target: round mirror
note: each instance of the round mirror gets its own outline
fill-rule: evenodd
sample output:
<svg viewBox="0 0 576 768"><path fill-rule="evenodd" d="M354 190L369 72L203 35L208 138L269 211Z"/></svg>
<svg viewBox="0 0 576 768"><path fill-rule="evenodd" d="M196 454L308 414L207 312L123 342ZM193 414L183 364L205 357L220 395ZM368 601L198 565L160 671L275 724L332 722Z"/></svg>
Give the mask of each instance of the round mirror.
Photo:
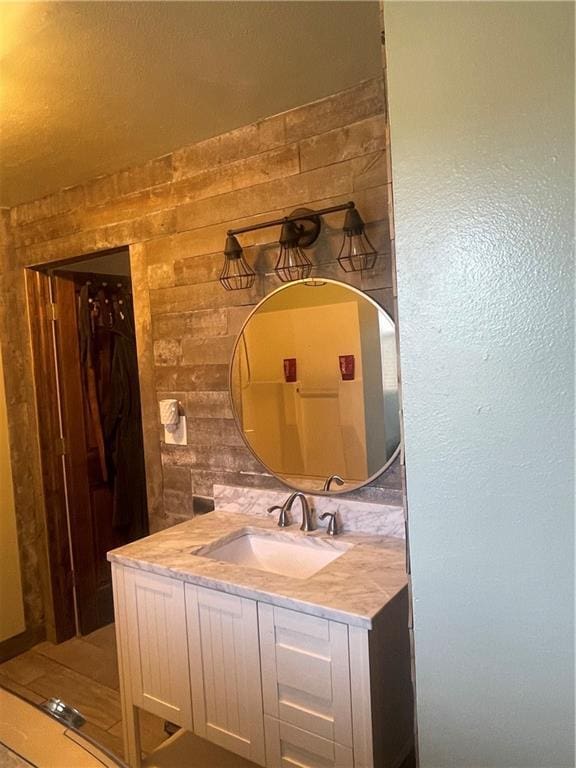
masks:
<svg viewBox="0 0 576 768"><path fill-rule="evenodd" d="M281 287L260 302L246 320L234 347L230 371L230 390L236 422L248 447L267 469L288 486L303 491L342 493L364 485L376 477L393 461L399 450L400 432L395 328L393 320L379 305L360 291L337 281L323 279L297 281Z"/></svg>

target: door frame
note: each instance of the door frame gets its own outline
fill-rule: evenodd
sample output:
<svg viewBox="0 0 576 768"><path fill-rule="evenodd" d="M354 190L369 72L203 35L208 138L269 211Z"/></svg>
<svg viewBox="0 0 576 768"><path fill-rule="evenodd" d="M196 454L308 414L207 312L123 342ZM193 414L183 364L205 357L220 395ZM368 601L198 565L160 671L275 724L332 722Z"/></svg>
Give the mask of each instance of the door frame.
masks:
<svg viewBox="0 0 576 768"><path fill-rule="evenodd" d="M34 269L26 269L26 288L30 325L34 383L38 428L45 520L46 524L51 606L49 611L56 642L61 642L76 635L77 624L72 565L73 561L68 513L64 455L64 436L62 414L60 408L60 388L57 372L54 325L55 319L51 281L47 272Z"/></svg>
<svg viewBox="0 0 576 768"><path fill-rule="evenodd" d="M65 505L66 489L62 468L62 445L58 406L58 383L55 379L55 363L52 330L53 321L49 287L46 279L48 271L56 271L80 261L125 249L129 252L138 363L149 523L151 532L166 526L163 504L163 479L157 398L155 378L150 300L148 288L145 244L137 242L40 262L24 264L28 325L31 339L32 369L38 430L36 438L40 456L40 473L48 566L47 603L44 607L49 639L60 643L76 634L72 569L68 523Z"/></svg>
<svg viewBox="0 0 576 768"><path fill-rule="evenodd" d="M27 287L29 300L34 373L46 521L48 554L56 641L60 642L79 634L87 634L98 627L98 596L94 536L90 515L91 506L88 476L88 458L83 387L77 325L76 288L74 280L59 276L53 268L45 271L28 271Z"/></svg>

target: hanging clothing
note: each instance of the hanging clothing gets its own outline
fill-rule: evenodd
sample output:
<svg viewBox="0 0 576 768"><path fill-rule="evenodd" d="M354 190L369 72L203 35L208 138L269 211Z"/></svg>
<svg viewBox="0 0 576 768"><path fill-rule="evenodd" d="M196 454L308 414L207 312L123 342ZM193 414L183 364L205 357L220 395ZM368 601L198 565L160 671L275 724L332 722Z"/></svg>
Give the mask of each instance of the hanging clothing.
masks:
<svg viewBox="0 0 576 768"><path fill-rule="evenodd" d="M84 379L84 385L88 409L89 429L97 448L99 464L103 482L108 482L108 472L102 425L102 418L98 394L94 364L93 321L88 284L81 287L78 303L78 317L80 352L80 358Z"/></svg>
<svg viewBox="0 0 576 768"><path fill-rule="evenodd" d="M109 474L114 483L114 498L113 523L115 527L127 529L130 538L137 538L148 534L148 521L144 457L137 358L134 330L131 323L132 311L129 296L124 296L113 314L114 347L111 368L108 406L104 421L104 434Z"/></svg>

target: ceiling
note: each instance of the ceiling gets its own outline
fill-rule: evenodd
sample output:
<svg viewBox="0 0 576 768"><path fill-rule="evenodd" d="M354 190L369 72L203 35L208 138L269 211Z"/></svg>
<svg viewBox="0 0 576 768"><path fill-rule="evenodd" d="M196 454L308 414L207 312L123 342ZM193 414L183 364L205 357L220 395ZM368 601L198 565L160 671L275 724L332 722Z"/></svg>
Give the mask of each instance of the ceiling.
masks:
<svg viewBox="0 0 576 768"><path fill-rule="evenodd" d="M30 2L0 3L0 206L13 206L105 173L110 173L332 93L378 75L381 65L378 3L357 1L269 2L240 1L166 2Z"/></svg>
<svg viewBox="0 0 576 768"><path fill-rule="evenodd" d="M129 249L125 248L110 251L100 256L91 256L85 259L74 261L67 261L59 266L59 272L84 273L124 276L128 277L131 275Z"/></svg>

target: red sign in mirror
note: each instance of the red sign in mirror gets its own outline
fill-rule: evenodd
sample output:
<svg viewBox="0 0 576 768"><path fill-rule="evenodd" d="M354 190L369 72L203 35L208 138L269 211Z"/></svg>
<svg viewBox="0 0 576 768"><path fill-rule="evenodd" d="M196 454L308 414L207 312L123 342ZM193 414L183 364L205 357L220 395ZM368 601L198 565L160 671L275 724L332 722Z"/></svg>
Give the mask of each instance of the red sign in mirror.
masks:
<svg viewBox="0 0 576 768"><path fill-rule="evenodd" d="M339 363L340 367L341 377L343 381L347 381L354 380L355 376L355 356L351 354L347 355L339 355Z"/></svg>
<svg viewBox="0 0 576 768"><path fill-rule="evenodd" d="M297 382L297 362L296 358L288 358L283 360L285 382Z"/></svg>

